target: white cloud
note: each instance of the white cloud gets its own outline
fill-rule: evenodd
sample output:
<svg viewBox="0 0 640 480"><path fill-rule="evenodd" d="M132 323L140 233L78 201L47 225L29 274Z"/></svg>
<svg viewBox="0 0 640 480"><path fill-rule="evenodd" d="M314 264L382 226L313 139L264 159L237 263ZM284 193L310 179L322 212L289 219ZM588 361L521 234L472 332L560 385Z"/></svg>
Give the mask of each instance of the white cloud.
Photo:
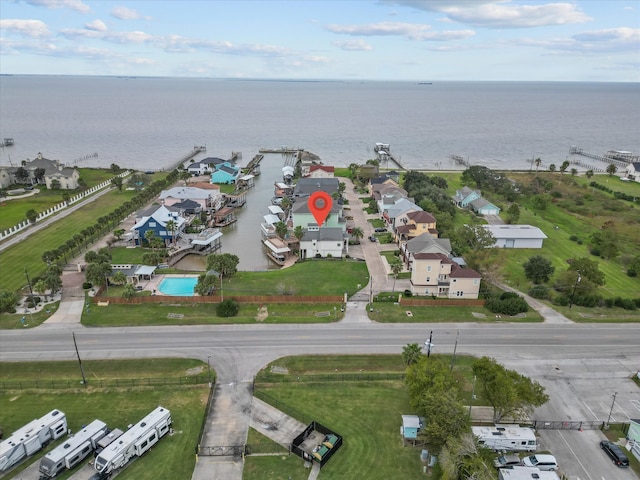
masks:
<svg viewBox="0 0 640 480"><path fill-rule="evenodd" d="M27 4L28 3L35 6L40 6L52 9L69 8L76 11L80 13L88 13L91 11L90 7L86 5L80 0L27 0Z"/></svg>
<svg viewBox="0 0 640 480"><path fill-rule="evenodd" d="M330 32L358 36L400 36L419 41L439 41L456 40L466 38L475 35L475 32L471 30L433 31L429 25L408 23L390 22L379 22L381 23L358 25L341 25L331 24L326 27Z"/></svg>
<svg viewBox="0 0 640 480"><path fill-rule="evenodd" d="M391 3L409 6L420 10L440 12L446 14L449 19L462 23L490 28L524 28L582 23L592 20L589 16L580 11L574 3L553 3L526 5L517 5L509 0L470 0L454 2L450 1L412 0L396 0Z"/></svg>
<svg viewBox="0 0 640 480"><path fill-rule="evenodd" d="M155 38L151 35L141 31L125 32L109 32L104 30L90 29L64 29L60 31L60 35L68 39L83 38L89 38L100 39L109 42L121 44L139 44L152 41Z"/></svg>
<svg viewBox="0 0 640 480"><path fill-rule="evenodd" d="M143 17L135 10L122 6L116 6L111 11L111 15L116 18L122 20L131 20L144 19L148 19L148 17Z"/></svg>
<svg viewBox="0 0 640 480"><path fill-rule="evenodd" d="M46 37L50 35L46 24L40 20L26 19L2 19L0 22L0 30L4 30L10 33L15 33L27 37L39 38L40 37Z"/></svg>
<svg viewBox="0 0 640 480"><path fill-rule="evenodd" d="M95 20L89 23L85 24L85 29L90 30L101 32L107 31L107 27L105 23L102 21L98 19Z"/></svg>
<svg viewBox="0 0 640 480"><path fill-rule="evenodd" d="M373 50L372 46L367 43L361 39L357 39L353 40L341 41L336 41L331 44L346 51L369 51Z"/></svg>
<svg viewBox="0 0 640 480"><path fill-rule="evenodd" d="M637 52L637 47L640 42L640 29L635 29L624 27L619 28L590 31L575 35L570 38L560 38L544 40L534 39L523 39L518 42L520 45L527 46L541 47L556 52L575 52L584 54L617 53L621 53L625 51Z"/></svg>

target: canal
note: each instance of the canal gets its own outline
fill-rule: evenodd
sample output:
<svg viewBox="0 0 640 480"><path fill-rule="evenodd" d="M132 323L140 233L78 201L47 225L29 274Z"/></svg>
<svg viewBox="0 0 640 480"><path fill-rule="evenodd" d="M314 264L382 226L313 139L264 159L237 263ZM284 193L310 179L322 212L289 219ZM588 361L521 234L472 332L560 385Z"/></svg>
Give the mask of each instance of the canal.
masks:
<svg viewBox="0 0 640 480"><path fill-rule="evenodd" d="M229 253L237 255L240 261L237 270L248 271L261 271L281 268L270 260L266 254L262 242L260 226L263 220L263 216L269 213L267 209L271 204L271 200L274 195L274 182L282 180L282 170L285 158L280 154L265 154L260 166L261 174L255 178L255 187L247 191L247 202L242 208L234 210L238 221L231 225L223 228L222 247L218 253ZM190 270L205 270L206 258L195 255L188 255L175 266ZM242 164L247 164L252 157Z"/></svg>

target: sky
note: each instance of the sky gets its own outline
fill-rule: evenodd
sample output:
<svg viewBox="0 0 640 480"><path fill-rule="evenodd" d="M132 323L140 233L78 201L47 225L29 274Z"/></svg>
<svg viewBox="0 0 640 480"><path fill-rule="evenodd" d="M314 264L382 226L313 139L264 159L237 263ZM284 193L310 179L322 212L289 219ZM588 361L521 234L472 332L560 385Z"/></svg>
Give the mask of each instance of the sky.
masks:
<svg viewBox="0 0 640 480"><path fill-rule="evenodd" d="M151 76L305 80L460 81L547 81L640 82L640 0L462 0L291 0L287 1L213 0L142 0L0 0L0 74L17 74Z"/></svg>

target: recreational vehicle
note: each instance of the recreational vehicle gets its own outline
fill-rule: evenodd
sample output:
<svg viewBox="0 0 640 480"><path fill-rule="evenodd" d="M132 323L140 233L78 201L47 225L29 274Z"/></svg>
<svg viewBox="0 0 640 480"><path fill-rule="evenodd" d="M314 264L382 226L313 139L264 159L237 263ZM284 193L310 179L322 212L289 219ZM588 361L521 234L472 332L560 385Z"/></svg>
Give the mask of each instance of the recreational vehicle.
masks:
<svg viewBox="0 0 640 480"><path fill-rule="evenodd" d="M127 464L132 458L142 455L154 445L162 437L168 432L172 421L169 410L159 406L140 421L125 432L116 440L103 449L101 453L96 457L94 465L95 469L101 476L101 478L107 478L111 473Z"/></svg>
<svg viewBox="0 0 640 480"><path fill-rule="evenodd" d="M476 426L472 427L472 434L477 437L480 445L494 450L515 451L527 451L532 452L537 449L537 440L533 429L516 425L496 425L492 427L482 427Z"/></svg>
<svg viewBox="0 0 640 480"><path fill-rule="evenodd" d="M8 438L0 443L0 472L7 470L25 457L31 455L39 450L50 441L60 438L67 432L67 426L66 417L64 413L58 410L54 410L39 419L33 420L15 432Z"/></svg>
<svg viewBox="0 0 640 480"><path fill-rule="evenodd" d="M42 475L41 478L52 478L65 469L70 469L74 467L91 453L97 446L97 442L108 433L107 425L103 422L96 419L80 431L68 439L63 443L45 455L41 460L39 470Z"/></svg>

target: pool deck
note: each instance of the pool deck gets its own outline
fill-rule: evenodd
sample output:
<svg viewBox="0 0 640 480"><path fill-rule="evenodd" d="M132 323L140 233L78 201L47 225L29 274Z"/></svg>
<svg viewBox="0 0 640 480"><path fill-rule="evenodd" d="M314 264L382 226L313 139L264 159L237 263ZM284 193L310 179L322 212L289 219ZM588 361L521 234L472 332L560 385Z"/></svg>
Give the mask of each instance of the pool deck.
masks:
<svg viewBox="0 0 640 480"><path fill-rule="evenodd" d="M198 275L190 274L154 274L151 280L145 281L139 284L146 290L152 291L156 295L166 295L159 291L158 285L166 278L198 278Z"/></svg>

